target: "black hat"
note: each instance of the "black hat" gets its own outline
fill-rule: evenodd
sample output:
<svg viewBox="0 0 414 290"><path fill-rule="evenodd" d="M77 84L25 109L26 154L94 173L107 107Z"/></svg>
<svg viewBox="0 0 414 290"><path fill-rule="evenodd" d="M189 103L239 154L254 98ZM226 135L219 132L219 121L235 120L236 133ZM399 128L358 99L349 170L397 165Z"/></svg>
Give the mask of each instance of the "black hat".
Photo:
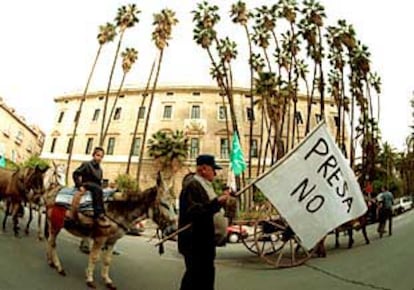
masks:
<svg viewBox="0 0 414 290"><path fill-rule="evenodd" d="M197 166L202 165L208 165L215 169L222 169L222 167L216 164L214 156L206 154L202 154L204 155L199 155L196 160L196 162Z"/></svg>

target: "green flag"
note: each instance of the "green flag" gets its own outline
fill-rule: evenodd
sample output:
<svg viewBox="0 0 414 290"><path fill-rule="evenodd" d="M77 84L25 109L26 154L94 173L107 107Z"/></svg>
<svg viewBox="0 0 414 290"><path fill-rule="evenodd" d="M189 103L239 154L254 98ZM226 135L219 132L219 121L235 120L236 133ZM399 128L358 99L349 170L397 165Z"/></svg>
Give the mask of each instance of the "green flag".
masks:
<svg viewBox="0 0 414 290"><path fill-rule="evenodd" d="M233 135L231 152L230 156L231 166L232 170L236 176L239 176L246 168L246 164L240 144L238 136L236 132L234 132Z"/></svg>
<svg viewBox="0 0 414 290"><path fill-rule="evenodd" d="M4 157L0 155L0 168L5 168L6 166L6 161Z"/></svg>

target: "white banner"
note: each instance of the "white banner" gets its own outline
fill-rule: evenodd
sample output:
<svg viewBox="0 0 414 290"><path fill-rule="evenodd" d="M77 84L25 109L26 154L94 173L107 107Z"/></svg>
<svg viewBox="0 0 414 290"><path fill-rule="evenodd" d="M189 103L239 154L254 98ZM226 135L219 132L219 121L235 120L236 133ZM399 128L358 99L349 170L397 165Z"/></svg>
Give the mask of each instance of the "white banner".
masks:
<svg viewBox="0 0 414 290"><path fill-rule="evenodd" d="M360 187L352 170L331 136L323 122L310 133L307 138L283 159L272 167L266 175L258 178L256 185L267 197L301 240L303 246L308 249L312 248L329 232L340 225L364 214L367 209Z"/></svg>

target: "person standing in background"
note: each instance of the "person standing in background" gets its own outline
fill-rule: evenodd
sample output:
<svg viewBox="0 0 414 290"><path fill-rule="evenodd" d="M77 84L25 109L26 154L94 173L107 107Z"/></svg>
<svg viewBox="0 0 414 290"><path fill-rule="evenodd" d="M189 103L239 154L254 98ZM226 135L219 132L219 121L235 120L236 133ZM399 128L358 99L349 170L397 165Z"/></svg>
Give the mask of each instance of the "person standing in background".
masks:
<svg viewBox="0 0 414 290"><path fill-rule="evenodd" d="M392 217L393 219L392 207L394 198L392 193L387 189L384 185L381 189L381 193L377 196L378 206L378 215L379 219L378 232L381 239L383 235L386 231L385 230L385 226L388 219L388 232L390 237L392 234Z"/></svg>

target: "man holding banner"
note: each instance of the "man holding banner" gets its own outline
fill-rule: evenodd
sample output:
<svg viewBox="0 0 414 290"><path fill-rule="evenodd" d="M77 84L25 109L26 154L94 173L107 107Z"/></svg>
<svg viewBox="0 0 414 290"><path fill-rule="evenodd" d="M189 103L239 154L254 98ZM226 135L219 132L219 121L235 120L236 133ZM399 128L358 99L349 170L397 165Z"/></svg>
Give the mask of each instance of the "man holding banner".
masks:
<svg viewBox="0 0 414 290"><path fill-rule="evenodd" d="M215 260L217 239L222 227L217 227L217 216L229 198L228 194L217 197L212 184L217 170L222 168L216 164L214 156L206 154L202 154L197 157L196 161L197 169L196 174L189 174L184 178L180 198L179 224L180 228L184 228L189 225L192 225L178 234L178 247L179 251L184 257L186 270L182 279L180 290L214 290L215 271L214 260ZM224 235L226 235L227 223L224 227ZM224 212L222 217L224 220Z"/></svg>

